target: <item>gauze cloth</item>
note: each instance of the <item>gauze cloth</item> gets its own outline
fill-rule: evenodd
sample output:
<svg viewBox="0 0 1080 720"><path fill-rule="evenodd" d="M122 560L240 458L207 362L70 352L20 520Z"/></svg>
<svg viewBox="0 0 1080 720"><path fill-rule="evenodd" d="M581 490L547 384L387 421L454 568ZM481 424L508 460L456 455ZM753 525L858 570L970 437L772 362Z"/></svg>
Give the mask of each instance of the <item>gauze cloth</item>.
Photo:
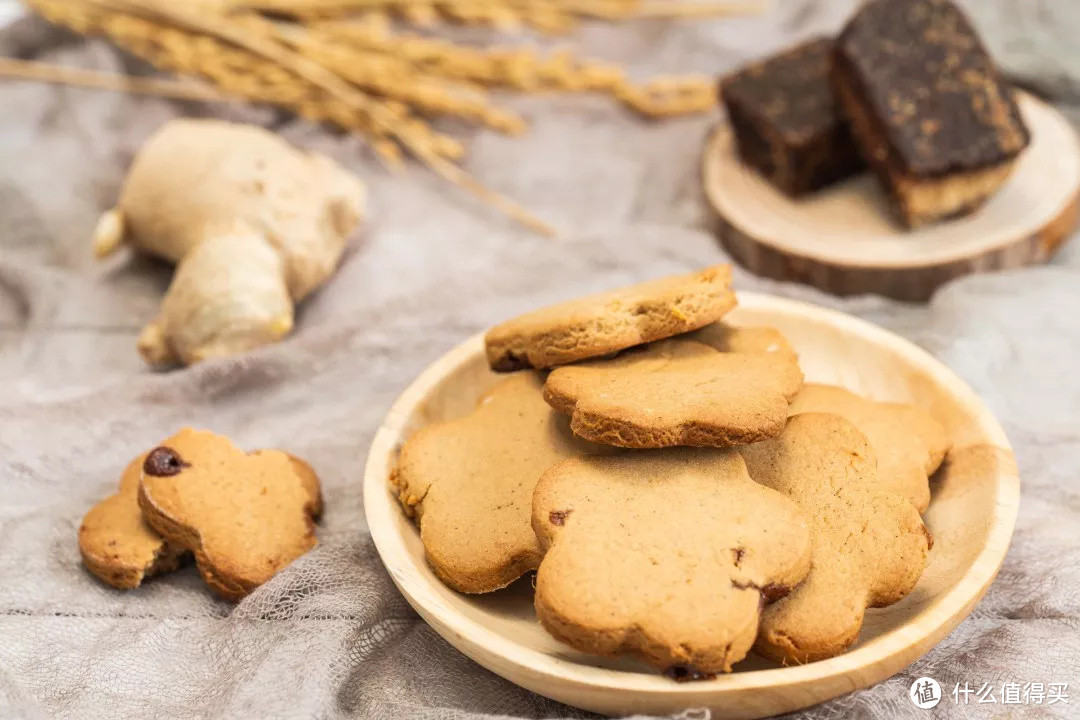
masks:
<svg viewBox="0 0 1080 720"><path fill-rule="evenodd" d="M426 720L581 717L588 715L518 688L467 659L424 624L397 592L377 556L364 521L361 484L367 446L392 401L418 373L466 337L517 313L559 300L726 260L711 233L699 182L699 152L720 112L656 123L643 121L604 98L581 96L507 98L532 124L523 138L466 130L467 169L561 228L558 242L528 233L415 164L397 176L385 172L362 142L263 108L176 102L7 80L0 83L0 718L418 718ZM1071 704L1028 706L1024 717L1078 717L1080 701L1080 242L1073 240L1049 266L963 279L946 286L924 307L865 296L841 300L799 286L763 281L737 270L736 287L801 298L871 320L918 343L966 378L997 415L1015 447L1024 485L1019 522L1002 572L972 615L925 657L887 681L795 715L799 720L926 718L907 698L913 678L930 675L949 693L956 683L1069 682ZM299 309L296 331L278 346L165 374L147 371L133 347L140 327L154 317L171 269L144 257L91 258L90 237L98 214L112 205L137 147L164 122L180 115L221 117L267 125L300 146L330 154L370 183L370 214L334 278ZM246 448L279 447L307 459L322 475L327 507L316 548L235 607L213 598L191 567L124 594L103 586L81 566L75 535L85 511L116 488L125 463L185 425L213 428ZM591 56L624 63L635 77L670 72L721 73L815 33L836 31L855 4L839 0L778 0L763 16L703 22L649 22L590 26L572 40ZM981 0L967 4L1004 68L1070 111L1080 97L1080 5L1073 0ZM147 70L100 40L87 41L24 19L0 34L0 53L108 71ZM947 696L934 717L981 717L1013 709L1002 705L956 705Z"/></svg>

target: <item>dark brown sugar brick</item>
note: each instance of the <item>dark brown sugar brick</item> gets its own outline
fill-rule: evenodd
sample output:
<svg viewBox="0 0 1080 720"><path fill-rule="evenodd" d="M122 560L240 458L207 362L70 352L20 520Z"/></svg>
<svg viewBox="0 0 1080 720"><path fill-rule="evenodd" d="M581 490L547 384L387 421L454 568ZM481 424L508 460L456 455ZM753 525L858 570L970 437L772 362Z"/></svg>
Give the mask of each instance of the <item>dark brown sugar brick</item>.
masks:
<svg viewBox="0 0 1080 720"><path fill-rule="evenodd" d="M902 219L912 226L968 212L980 205L1006 180L1018 155L1030 140L1010 87L1003 80L967 17L948 0L871 0L851 20L836 41L832 79L838 101L849 122L858 147L893 196Z"/></svg>
<svg viewBox="0 0 1080 720"><path fill-rule="evenodd" d="M838 114L829 80L832 39L817 38L772 57L748 66L722 80L720 89L742 160L759 171L775 185L788 194L797 196L820 188L857 171L862 164L847 129Z"/></svg>

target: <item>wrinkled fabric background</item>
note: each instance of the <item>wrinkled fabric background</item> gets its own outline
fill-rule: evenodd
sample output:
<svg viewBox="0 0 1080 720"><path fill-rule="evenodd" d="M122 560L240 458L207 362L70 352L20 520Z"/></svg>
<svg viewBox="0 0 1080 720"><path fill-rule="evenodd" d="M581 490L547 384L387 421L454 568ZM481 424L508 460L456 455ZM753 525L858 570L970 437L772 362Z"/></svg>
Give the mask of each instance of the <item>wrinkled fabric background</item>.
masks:
<svg viewBox="0 0 1080 720"><path fill-rule="evenodd" d="M646 124L597 97L524 98L511 101L534 125L529 136L515 140L480 131L468 137L471 171L568 231L561 243L531 236L419 169L390 177L360 144L269 110L181 103L25 83L0 82L0 717L368 717L473 720L483 717L580 717L584 714L519 689L463 657L418 619L392 585L365 530L360 484L367 446L391 401L422 369L467 336L517 312L566 297L721 261L724 255L708 232L698 179L698 148L717 115ZM973 615L924 659L887 682L796 715L806 719L927 717L906 698L913 678L929 674L950 690L954 683L1070 682L1071 705L1019 708L1020 717L1080 717L1080 319L1080 241L1072 241L1049 267L963 279L941 290L926 307L867 297L842 300L739 273L737 286L804 298L870 319L921 344L971 383L1001 419L1015 447L1023 479L1023 500L1012 548L999 577ZM152 316L169 279L169 268L139 257L92 262L88 239L98 213L112 204L135 149L164 121L180 114L221 116L268 125L300 145L332 154L371 183L371 215L334 280L301 309L298 332L279 345L243 357L158 375L145 370L132 345L138 329ZM279 446L308 459L323 476L327 508L318 548L236 607L214 600L191 568L123 594L108 590L82 569L75 534L86 508L113 490L127 460L185 424L212 427L248 448ZM577 39L592 55L624 62L635 72L722 71L808 34L837 28L854 4L846 1L780 0L767 16L694 24L656 23L590 28ZM972 0L968 4L1003 65L1020 80L1048 94L1080 120L1080 7L1072 0ZM0 53L110 70L145 69L109 48L24 20L0 34ZM947 698L933 717L981 717L1014 709L999 705L956 707Z"/></svg>

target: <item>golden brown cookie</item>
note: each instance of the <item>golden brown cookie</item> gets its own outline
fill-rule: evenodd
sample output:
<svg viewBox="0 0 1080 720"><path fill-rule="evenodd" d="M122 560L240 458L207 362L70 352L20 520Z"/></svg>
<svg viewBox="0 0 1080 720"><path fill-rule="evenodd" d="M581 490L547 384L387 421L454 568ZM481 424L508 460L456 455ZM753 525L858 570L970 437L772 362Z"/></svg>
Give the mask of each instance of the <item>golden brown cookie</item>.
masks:
<svg viewBox="0 0 1080 720"><path fill-rule="evenodd" d="M487 357L492 370L511 371L527 368L546 368L600 356L641 344L692 331L718 320L736 305L735 296L731 289L731 268L724 264L685 275L671 276L625 288L570 301L529 313L492 328L485 337Z"/></svg>
<svg viewBox="0 0 1080 720"><path fill-rule="evenodd" d="M80 551L86 567L106 584L118 589L131 589L139 586L144 579L176 569L185 550L166 542L146 524L138 504L138 491L143 462L147 456L145 452L131 462L123 472L118 492L95 505L86 515L79 529L78 540Z"/></svg>
<svg viewBox="0 0 1080 720"><path fill-rule="evenodd" d="M406 513L416 516L429 565L448 586L465 593L484 593L502 588L539 564L541 552L530 523L533 488L542 473L557 461L579 454L605 450L572 436L565 419L554 412L542 399L540 374L525 371L505 379L481 399L476 409L465 417L423 428L403 445L391 482Z"/></svg>
<svg viewBox="0 0 1080 720"><path fill-rule="evenodd" d="M794 356L721 352L698 341L673 339L630 351L613 359L592 361L553 370L544 385L544 397L554 409L570 415L572 432L588 440L628 448L659 448L679 445L721 447L748 443L774 436L782 430L788 413L788 401L802 386L802 375Z"/></svg>
<svg viewBox="0 0 1080 720"><path fill-rule="evenodd" d="M681 679L727 671L748 652L757 634L761 603L783 595L804 578L810 567L810 534L805 516L788 498L751 480L736 450L676 448L667 450L570 459L553 466L539 481L534 494L532 522L541 546L547 550L537 574L535 604L540 623L556 638L580 650L600 655L633 654Z"/></svg>
<svg viewBox="0 0 1080 720"><path fill-rule="evenodd" d="M313 520L320 520L324 507L319 477L311 466L305 461L289 453L285 452L292 466L310 500L310 514ZM261 450L255 453L265 452Z"/></svg>
<svg viewBox="0 0 1080 720"><path fill-rule="evenodd" d="M808 383L793 399L790 409L792 415L807 412L822 412L835 414L848 419L867 437L874 448L877 459L879 480L888 488L905 496L922 513L930 504L929 478L941 464L950 445L946 430L922 408L908 404L876 402L862 397L836 386Z"/></svg>
<svg viewBox="0 0 1080 720"><path fill-rule="evenodd" d="M310 487L314 475L302 479L289 455L273 449L247 453L237 448L229 439L210 432L184 429L150 452L144 461L138 499L148 524L168 541L194 552L198 569L209 586L224 598L237 602L316 544L313 517L320 502Z"/></svg>
<svg viewBox="0 0 1080 720"><path fill-rule="evenodd" d="M740 327L719 321L687 335L686 339L699 341L723 352L773 355L789 358L797 363L797 354L781 332L772 327Z"/></svg>
<svg viewBox="0 0 1080 720"><path fill-rule="evenodd" d="M866 607L883 607L899 601L913 589L925 568L931 538L916 509L903 497L878 483L874 451L866 437L850 422L836 415L812 413L793 416L782 434L776 438L740 448L752 479L787 496L799 506L810 520L813 543L813 567L805 581L784 598L764 609L756 648L765 655L786 663L804 663L838 655L857 640Z"/></svg>

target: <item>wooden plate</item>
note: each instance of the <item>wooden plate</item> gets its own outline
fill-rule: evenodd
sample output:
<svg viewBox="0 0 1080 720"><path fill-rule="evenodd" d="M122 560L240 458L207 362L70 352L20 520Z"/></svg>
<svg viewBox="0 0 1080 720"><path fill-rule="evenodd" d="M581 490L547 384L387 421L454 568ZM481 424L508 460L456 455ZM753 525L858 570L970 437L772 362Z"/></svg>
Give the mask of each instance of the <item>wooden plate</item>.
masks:
<svg viewBox="0 0 1080 720"><path fill-rule="evenodd" d="M829 310L775 297L744 293L730 319L736 324L776 326L798 350L807 380L840 384L879 399L916 402L931 411L950 431L957 447L933 483L933 500L925 518L936 539L928 567L916 589L901 602L889 608L869 611L859 644L843 656L803 666L782 668L752 655L732 673L707 681L678 684L631 660L596 658L579 653L550 638L534 618L530 578L486 596L463 596L442 585L426 565L418 530L402 513L386 483L396 451L405 439L425 424L460 416L472 410L479 395L500 379L486 366L481 335L473 337L430 366L396 401L373 440L365 472L364 500L368 525L379 552L396 585L421 616L450 643L483 666L532 691L574 706L607 714L666 714L692 707L709 707L715 718L754 718L795 710L882 681L920 657L967 616L992 582L1007 550L1018 510L1019 482L1006 436L989 410L955 374L916 346L869 323Z"/></svg>
<svg viewBox="0 0 1080 720"><path fill-rule="evenodd" d="M739 160L729 128L723 125L711 135L703 156L703 178L707 199L714 213L717 234L731 255L755 274L776 279L803 282L837 294L877 293L904 300L924 301L943 283L967 273L1014 268L1046 261L1077 226L1080 195L1080 147L1075 130L1059 111L1030 95L1020 94L1019 103L1033 140L1004 186L974 214L911 231L898 224L876 179L868 172L798 200L790 199Z"/></svg>

